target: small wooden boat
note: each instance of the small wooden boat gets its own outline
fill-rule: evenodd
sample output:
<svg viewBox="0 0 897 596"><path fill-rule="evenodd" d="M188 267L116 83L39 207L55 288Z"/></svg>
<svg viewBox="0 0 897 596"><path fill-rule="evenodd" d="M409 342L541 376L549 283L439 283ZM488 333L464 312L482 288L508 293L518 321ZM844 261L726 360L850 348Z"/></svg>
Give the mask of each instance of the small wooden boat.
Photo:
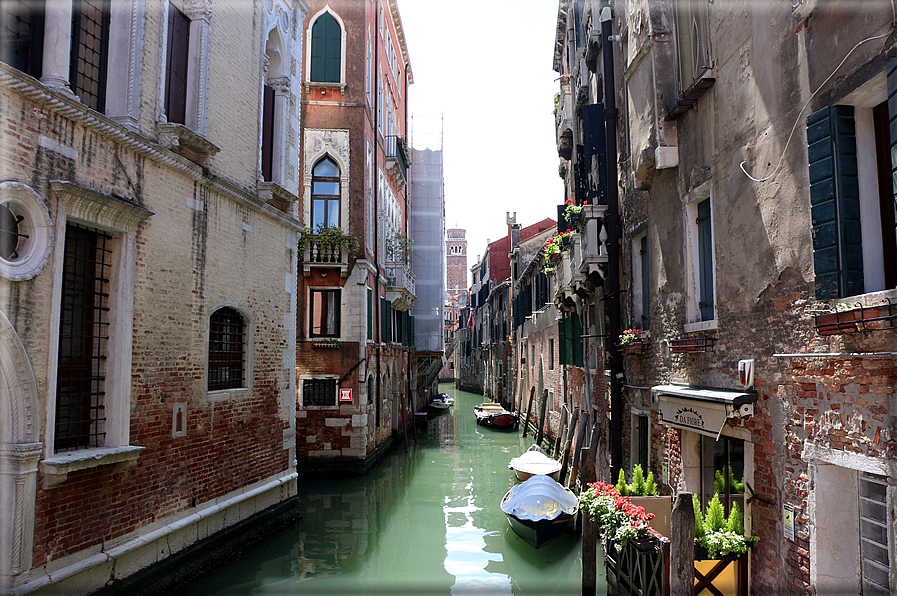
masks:
<svg viewBox="0 0 897 596"><path fill-rule="evenodd" d="M537 548L559 537L570 525L578 509L579 501L574 493L546 475L534 475L528 480L511 488L501 501L501 507L515 533L528 543Z"/></svg>
<svg viewBox="0 0 897 596"><path fill-rule="evenodd" d="M510 430L517 429L519 421L517 414L505 410L500 404L494 403L484 403L474 406L474 410L476 418L477 424L501 430Z"/></svg>
<svg viewBox="0 0 897 596"><path fill-rule="evenodd" d="M521 481L525 481L534 475L545 475L555 479L557 473L562 467L560 462L544 454L538 445L534 445L521 455L510 460L509 469L513 470L517 479Z"/></svg>
<svg viewBox="0 0 897 596"><path fill-rule="evenodd" d="M441 393L430 397L427 403L427 408L429 413L436 414L443 413L449 410L454 404L454 398L445 393Z"/></svg>

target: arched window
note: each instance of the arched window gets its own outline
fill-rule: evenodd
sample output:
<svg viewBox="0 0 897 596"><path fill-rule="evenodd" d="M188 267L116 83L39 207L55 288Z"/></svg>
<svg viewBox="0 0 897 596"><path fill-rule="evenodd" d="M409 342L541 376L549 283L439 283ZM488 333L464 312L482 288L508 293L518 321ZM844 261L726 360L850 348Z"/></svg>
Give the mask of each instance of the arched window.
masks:
<svg viewBox="0 0 897 596"><path fill-rule="evenodd" d="M315 230L319 225L340 227L340 173L337 164L329 158L325 157L314 166L312 181L312 225Z"/></svg>
<svg viewBox="0 0 897 596"><path fill-rule="evenodd" d="M233 308L225 307L214 312L210 317L209 338L208 373L208 391L240 388L244 387L245 353L245 323L241 314Z"/></svg>
<svg viewBox="0 0 897 596"><path fill-rule="evenodd" d="M341 28L335 18L328 12L324 12L316 21L312 28L311 51L311 63L310 80L314 82L340 83L341 57Z"/></svg>

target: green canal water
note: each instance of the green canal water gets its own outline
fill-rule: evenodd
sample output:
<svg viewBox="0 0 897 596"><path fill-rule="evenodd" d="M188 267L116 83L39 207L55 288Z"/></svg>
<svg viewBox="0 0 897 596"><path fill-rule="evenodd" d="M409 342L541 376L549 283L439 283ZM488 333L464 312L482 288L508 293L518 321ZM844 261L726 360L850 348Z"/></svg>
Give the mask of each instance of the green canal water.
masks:
<svg viewBox="0 0 897 596"><path fill-rule="evenodd" d="M514 481L507 463L533 443L531 437L521 438L521 433L496 431L476 425L473 406L483 400L482 396L457 390L448 383L439 388L457 399L451 411L428 419L426 431L418 433L417 442L404 452L401 445L364 477L343 479L300 479L299 496L302 521L278 534L248 554L181 592L185 595L432 595L554 595L581 594L581 538L570 533L536 550L513 533L498 504Z"/></svg>

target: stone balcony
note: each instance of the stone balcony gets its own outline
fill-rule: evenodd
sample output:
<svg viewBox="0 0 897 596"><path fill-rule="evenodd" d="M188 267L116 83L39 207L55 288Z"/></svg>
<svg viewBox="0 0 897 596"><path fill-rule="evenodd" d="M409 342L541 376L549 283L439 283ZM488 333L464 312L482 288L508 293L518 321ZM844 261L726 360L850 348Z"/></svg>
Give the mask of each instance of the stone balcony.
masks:
<svg viewBox="0 0 897 596"><path fill-rule="evenodd" d="M388 262L385 267L386 271L386 298L392 302L392 309L400 311L406 311L412 308L416 299L415 286L415 276L408 265L403 262Z"/></svg>

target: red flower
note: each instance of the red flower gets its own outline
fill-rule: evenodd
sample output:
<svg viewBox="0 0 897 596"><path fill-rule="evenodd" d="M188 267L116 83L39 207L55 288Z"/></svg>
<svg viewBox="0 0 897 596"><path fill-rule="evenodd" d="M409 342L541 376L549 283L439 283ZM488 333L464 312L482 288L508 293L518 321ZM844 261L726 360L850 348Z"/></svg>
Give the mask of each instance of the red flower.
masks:
<svg viewBox="0 0 897 596"><path fill-rule="evenodd" d="M572 199L568 199L565 201L565 205L569 205L573 203Z"/></svg>

